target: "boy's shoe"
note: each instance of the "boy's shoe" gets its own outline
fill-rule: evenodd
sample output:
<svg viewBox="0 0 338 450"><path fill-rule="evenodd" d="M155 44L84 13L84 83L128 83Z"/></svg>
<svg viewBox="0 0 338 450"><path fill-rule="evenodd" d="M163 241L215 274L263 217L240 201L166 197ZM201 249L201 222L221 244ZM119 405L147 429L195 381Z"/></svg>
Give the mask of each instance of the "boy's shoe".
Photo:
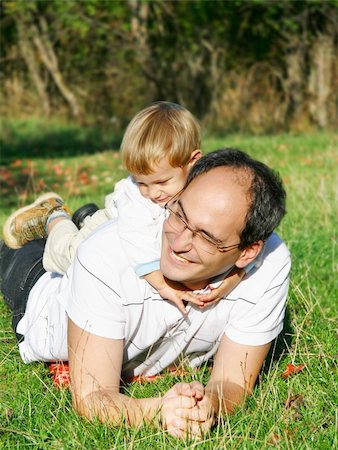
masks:
<svg viewBox="0 0 338 450"><path fill-rule="evenodd" d="M37 198L35 202L14 212L6 221L3 228L3 239L7 246L14 249L18 249L30 241L40 238L46 237L46 232L45 227L49 216L56 211L65 211L70 217L71 214L61 197L51 191Z"/></svg>
<svg viewBox="0 0 338 450"><path fill-rule="evenodd" d="M99 210L99 207L94 203L90 203L81 207L75 211L72 217L73 224L74 223L77 227L77 228L81 229L84 223L84 219L88 216L92 216L95 212Z"/></svg>

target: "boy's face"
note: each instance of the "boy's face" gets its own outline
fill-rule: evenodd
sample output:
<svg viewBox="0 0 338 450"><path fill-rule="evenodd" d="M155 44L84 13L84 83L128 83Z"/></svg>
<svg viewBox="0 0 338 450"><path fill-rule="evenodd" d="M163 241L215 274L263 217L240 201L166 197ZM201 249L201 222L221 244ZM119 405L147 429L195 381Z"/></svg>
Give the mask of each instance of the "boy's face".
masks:
<svg viewBox="0 0 338 450"><path fill-rule="evenodd" d="M190 169L194 163L199 158L193 158L186 166L180 167L172 167L165 157L160 163L154 165L152 173L147 175L141 174L131 174L138 186L142 195L146 198L158 204L162 207L184 187L187 176Z"/></svg>

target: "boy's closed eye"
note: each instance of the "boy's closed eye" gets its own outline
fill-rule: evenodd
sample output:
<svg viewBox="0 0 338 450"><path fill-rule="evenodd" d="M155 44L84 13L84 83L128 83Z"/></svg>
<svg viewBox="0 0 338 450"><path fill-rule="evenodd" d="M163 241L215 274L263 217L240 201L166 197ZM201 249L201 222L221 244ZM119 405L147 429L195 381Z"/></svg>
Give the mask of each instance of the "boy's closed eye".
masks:
<svg viewBox="0 0 338 450"><path fill-rule="evenodd" d="M159 185L163 186L167 184L172 180L170 179L166 179L168 180L158 181L157 181L148 185L146 183L138 181L135 181L135 183L139 186L146 187L150 187L152 185Z"/></svg>
<svg viewBox="0 0 338 450"><path fill-rule="evenodd" d="M158 183L156 184L163 185L164 185L171 181L171 178L168 179L156 182Z"/></svg>

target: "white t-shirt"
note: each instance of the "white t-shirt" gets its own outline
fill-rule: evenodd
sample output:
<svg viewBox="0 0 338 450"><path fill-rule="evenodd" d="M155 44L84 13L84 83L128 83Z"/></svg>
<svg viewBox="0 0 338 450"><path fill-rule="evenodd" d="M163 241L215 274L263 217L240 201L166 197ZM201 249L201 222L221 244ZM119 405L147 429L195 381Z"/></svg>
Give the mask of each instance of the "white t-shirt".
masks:
<svg viewBox="0 0 338 450"><path fill-rule="evenodd" d="M118 217L117 232L121 240L122 245L129 256L129 260L135 271L138 276L143 276L160 268L159 260L160 256L161 236L162 228L165 217L165 210L157 204L146 198L141 195L139 188L130 176L116 183L114 192L106 197L105 202L105 208L108 217L114 218Z"/></svg>
<svg viewBox="0 0 338 450"><path fill-rule="evenodd" d="M63 278L47 272L37 283L30 294L25 315L16 330L25 336L19 347L24 362L40 361L67 360L67 345L66 341L67 315L81 328L95 335L113 339L124 339L124 356L123 371L126 376L143 374L154 375L175 361L182 353L193 367L209 359L216 351L220 340L224 333L235 342L248 345L262 345L274 339L282 329L289 281L290 255L285 245L275 233L268 239L264 248L261 266L251 270L227 298L203 310L189 305L187 319L183 318L176 306L162 299L145 280L138 277L133 268L116 232L116 223L112 221L104 225L80 246L74 263ZM224 278L220 276L215 282Z"/></svg>

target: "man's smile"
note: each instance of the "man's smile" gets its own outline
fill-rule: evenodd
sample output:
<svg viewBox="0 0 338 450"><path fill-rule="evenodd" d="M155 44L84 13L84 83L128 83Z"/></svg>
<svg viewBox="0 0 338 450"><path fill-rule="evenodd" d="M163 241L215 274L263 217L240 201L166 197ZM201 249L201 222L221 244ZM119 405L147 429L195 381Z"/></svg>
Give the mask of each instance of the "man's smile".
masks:
<svg viewBox="0 0 338 450"><path fill-rule="evenodd" d="M194 264L194 262L190 260L189 260L181 255L177 254L170 246L168 249L168 251L169 255L173 261L174 263L184 265L190 264Z"/></svg>

